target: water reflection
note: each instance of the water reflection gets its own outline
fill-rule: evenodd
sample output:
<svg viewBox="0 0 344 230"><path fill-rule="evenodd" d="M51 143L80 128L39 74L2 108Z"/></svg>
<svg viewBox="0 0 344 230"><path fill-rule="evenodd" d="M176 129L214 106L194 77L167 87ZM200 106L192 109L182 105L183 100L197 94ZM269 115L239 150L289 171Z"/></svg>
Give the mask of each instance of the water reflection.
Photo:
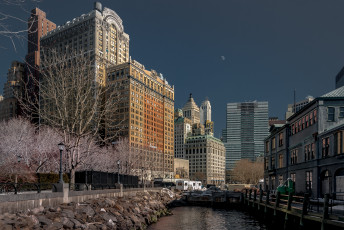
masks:
<svg viewBox="0 0 344 230"><path fill-rule="evenodd" d="M267 229L266 226L247 214L239 211L233 210L212 209L212 208L199 207L193 206L195 207L180 207L173 209L173 215L159 219L158 223L151 225L147 230L162 230L160 229L169 230L212 230L239 229L237 230L246 229Z"/></svg>

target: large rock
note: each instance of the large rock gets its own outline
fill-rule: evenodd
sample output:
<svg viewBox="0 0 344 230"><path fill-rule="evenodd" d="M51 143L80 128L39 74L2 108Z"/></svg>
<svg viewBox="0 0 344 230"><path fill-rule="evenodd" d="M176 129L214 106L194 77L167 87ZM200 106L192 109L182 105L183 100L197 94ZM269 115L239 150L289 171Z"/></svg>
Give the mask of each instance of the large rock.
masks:
<svg viewBox="0 0 344 230"><path fill-rule="evenodd" d="M44 226L44 225L48 226L52 224L52 220L49 219L45 216L37 216L37 218L40 224Z"/></svg>

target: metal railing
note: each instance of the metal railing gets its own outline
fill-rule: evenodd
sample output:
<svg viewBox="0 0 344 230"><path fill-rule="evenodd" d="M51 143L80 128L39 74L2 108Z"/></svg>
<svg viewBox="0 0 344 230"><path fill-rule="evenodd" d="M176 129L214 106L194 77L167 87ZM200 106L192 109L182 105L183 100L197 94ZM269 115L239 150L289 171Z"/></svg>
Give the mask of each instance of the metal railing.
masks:
<svg viewBox="0 0 344 230"><path fill-rule="evenodd" d="M0 194L16 194L26 192L33 192L40 193L43 191L51 191L52 189L55 185L46 183L45 184L37 183L0 183Z"/></svg>

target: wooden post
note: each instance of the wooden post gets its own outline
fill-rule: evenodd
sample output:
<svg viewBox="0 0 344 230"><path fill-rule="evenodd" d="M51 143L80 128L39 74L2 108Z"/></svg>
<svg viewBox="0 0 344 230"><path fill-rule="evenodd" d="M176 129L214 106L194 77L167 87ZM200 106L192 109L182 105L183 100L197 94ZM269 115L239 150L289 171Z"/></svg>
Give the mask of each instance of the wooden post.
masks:
<svg viewBox="0 0 344 230"><path fill-rule="evenodd" d="M321 225L321 230L325 230L325 222L328 217L329 200L329 194L325 194L324 198L324 202L323 213Z"/></svg>
<svg viewBox="0 0 344 230"><path fill-rule="evenodd" d="M261 189L260 192L259 197L258 210L260 210L260 206L262 202L263 195L263 191Z"/></svg>
<svg viewBox="0 0 344 230"><path fill-rule="evenodd" d="M277 214L277 210L275 210L279 207L280 199L280 193L278 190L277 193L275 203L274 212L274 216L278 215Z"/></svg>
<svg viewBox="0 0 344 230"><path fill-rule="evenodd" d="M249 192L248 207L250 205L250 201L252 198L252 189L250 189Z"/></svg>
<svg viewBox="0 0 344 230"><path fill-rule="evenodd" d="M291 192L288 197L287 209L285 217L284 229L289 229L287 228L288 222L288 218L289 220L288 215L288 211L292 210L291 209L291 206L293 198L293 194Z"/></svg>
<svg viewBox="0 0 344 230"><path fill-rule="evenodd" d="M303 203L303 207L301 216L300 221L300 226L303 227L304 225L303 221L304 217L304 215L306 215L308 210L307 210L309 202L309 194L307 193L305 193Z"/></svg>
<svg viewBox="0 0 344 230"><path fill-rule="evenodd" d="M264 212L267 213L267 207L269 204L269 199L270 191L268 190L266 194L265 207L265 208Z"/></svg>
<svg viewBox="0 0 344 230"><path fill-rule="evenodd" d="M254 190L253 200L252 207L254 208L255 207L255 203L257 198L257 192L258 191Z"/></svg>

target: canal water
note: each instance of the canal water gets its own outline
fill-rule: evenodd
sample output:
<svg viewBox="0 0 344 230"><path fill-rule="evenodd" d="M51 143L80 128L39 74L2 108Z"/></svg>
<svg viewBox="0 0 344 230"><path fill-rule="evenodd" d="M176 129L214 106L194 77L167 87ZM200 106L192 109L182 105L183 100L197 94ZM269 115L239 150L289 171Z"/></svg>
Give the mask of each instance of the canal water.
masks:
<svg viewBox="0 0 344 230"><path fill-rule="evenodd" d="M216 209L204 207L192 206L188 206L186 207L179 207L172 209L173 215L160 218L158 222L148 227L148 230L225 230L229 229L234 230L261 229L264 230L268 229L265 225L247 213L236 210L232 210Z"/></svg>

